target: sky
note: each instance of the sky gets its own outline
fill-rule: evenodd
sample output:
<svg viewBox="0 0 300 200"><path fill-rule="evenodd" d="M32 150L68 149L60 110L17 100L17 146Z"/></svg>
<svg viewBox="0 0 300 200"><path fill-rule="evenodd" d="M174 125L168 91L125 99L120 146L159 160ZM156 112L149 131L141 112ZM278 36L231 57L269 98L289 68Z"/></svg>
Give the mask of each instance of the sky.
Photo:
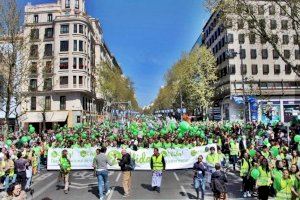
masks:
<svg viewBox="0 0 300 200"><path fill-rule="evenodd" d="M200 35L205 22L209 18L209 14L203 6L202 0L86 0L86 5L88 14L100 20L104 35L104 39L110 50L117 60L126 76L130 77L134 84L138 101L141 107L148 105L154 100L157 95L160 88L164 83L164 74L180 57L182 53L190 51L193 46ZM56 2L56 0L17 0L23 5L30 1L33 4L48 2Z"/></svg>

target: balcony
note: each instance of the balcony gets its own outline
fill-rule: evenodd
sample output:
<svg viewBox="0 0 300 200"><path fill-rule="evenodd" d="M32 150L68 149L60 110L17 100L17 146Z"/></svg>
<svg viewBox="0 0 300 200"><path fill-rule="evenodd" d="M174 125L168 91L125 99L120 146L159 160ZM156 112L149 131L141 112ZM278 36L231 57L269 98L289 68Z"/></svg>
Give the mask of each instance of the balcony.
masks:
<svg viewBox="0 0 300 200"><path fill-rule="evenodd" d="M63 89L68 88L68 84L60 84L60 88Z"/></svg>

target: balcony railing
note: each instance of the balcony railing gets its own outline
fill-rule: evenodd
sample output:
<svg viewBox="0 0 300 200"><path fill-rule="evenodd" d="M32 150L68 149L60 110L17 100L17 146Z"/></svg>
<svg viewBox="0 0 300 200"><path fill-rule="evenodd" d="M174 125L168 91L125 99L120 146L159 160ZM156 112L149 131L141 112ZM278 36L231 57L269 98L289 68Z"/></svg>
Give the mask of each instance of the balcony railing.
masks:
<svg viewBox="0 0 300 200"><path fill-rule="evenodd" d="M60 84L60 88L68 88L68 84Z"/></svg>

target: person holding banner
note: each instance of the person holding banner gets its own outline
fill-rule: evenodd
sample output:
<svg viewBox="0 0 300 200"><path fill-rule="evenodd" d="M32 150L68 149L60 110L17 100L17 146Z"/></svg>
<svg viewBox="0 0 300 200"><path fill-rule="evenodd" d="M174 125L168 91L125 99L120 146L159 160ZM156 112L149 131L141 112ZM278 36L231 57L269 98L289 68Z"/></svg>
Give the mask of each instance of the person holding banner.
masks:
<svg viewBox="0 0 300 200"><path fill-rule="evenodd" d="M68 157L68 153L67 150L63 150L62 153L62 155L59 161L60 168L60 172L59 179L62 178L64 181L64 193L67 194L68 194L69 188L69 176L71 169L71 163Z"/></svg>
<svg viewBox="0 0 300 200"><path fill-rule="evenodd" d="M150 164L152 172L152 188L154 192L156 190L159 194L160 192L160 190L162 178L162 171L165 170L166 166L165 160L163 155L159 153L159 152L158 148L154 148L154 153L152 157L151 158Z"/></svg>
<svg viewBox="0 0 300 200"><path fill-rule="evenodd" d="M197 197L198 200L199 198L199 194L201 190L201 198L202 200L204 199L205 191L205 172L207 168L206 164L203 161L203 157L201 154L198 158L198 161L195 163L194 164L193 169L195 174L194 175L194 186L196 191Z"/></svg>
<svg viewBox="0 0 300 200"><path fill-rule="evenodd" d="M108 159L106 154L107 149L106 147L102 147L99 151L99 149L97 149L97 154L95 158L94 157L93 165L95 169L97 178L98 180L98 184L99 194L100 200L102 200L104 199L103 192L103 187L104 185L105 189L106 194L104 195L108 195L110 193L109 182L107 165L108 163L111 167L112 166L112 162Z"/></svg>

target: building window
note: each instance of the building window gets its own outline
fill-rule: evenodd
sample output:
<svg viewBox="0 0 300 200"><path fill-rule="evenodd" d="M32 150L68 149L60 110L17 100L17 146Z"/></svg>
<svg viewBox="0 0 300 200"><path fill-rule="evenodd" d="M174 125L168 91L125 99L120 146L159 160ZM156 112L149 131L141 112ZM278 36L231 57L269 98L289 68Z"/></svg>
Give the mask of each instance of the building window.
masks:
<svg viewBox="0 0 300 200"><path fill-rule="evenodd" d="M276 75L280 74L280 65L274 65L274 74Z"/></svg>
<svg viewBox="0 0 300 200"><path fill-rule="evenodd" d="M60 79L60 85L68 85L68 76L61 76Z"/></svg>
<svg viewBox="0 0 300 200"><path fill-rule="evenodd" d="M287 7L285 5L281 5L280 8L280 15L285 16L286 15Z"/></svg>
<svg viewBox="0 0 300 200"><path fill-rule="evenodd" d="M282 38L282 44L286 45L289 44L289 35L283 35Z"/></svg>
<svg viewBox="0 0 300 200"><path fill-rule="evenodd" d="M66 0L65 3L65 8L70 8L70 0Z"/></svg>
<svg viewBox="0 0 300 200"><path fill-rule="evenodd" d="M32 45L30 48L30 57L37 58L38 56L38 45Z"/></svg>
<svg viewBox="0 0 300 200"><path fill-rule="evenodd" d="M263 67L263 75L268 75L269 73L269 65L264 64Z"/></svg>
<svg viewBox="0 0 300 200"><path fill-rule="evenodd" d="M47 61L46 64L45 69L45 73L52 73L52 62L51 61Z"/></svg>
<svg viewBox="0 0 300 200"><path fill-rule="evenodd" d="M77 51L77 40L74 40L73 43L73 51Z"/></svg>
<svg viewBox="0 0 300 200"><path fill-rule="evenodd" d="M80 24L79 27L79 33L83 34L83 25Z"/></svg>
<svg viewBox="0 0 300 200"><path fill-rule="evenodd" d="M295 50L295 58L296 60L300 60L300 50Z"/></svg>
<svg viewBox="0 0 300 200"><path fill-rule="evenodd" d="M281 23L281 29L284 30L288 30L288 20L282 20Z"/></svg>
<svg viewBox="0 0 300 200"><path fill-rule="evenodd" d="M48 22L52 22L53 20L53 15L52 14L48 14L48 19L47 17Z"/></svg>
<svg viewBox="0 0 300 200"><path fill-rule="evenodd" d="M266 44L267 41L266 40L263 36L260 36L261 44Z"/></svg>
<svg viewBox="0 0 300 200"><path fill-rule="evenodd" d="M255 33L251 32L249 34L249 43L251 44L255 44L256 40L256 36Z"/></svg>
<svg viewBox="0 0 300 200"><path fill-rule="evenodd" d="M228 34L227 36L227 40L229 44L232 44L234 41L233 34Z"/></svg>
<svg viewBox="0 0 300 200"><path fill-rule="evenodd" d="M229 71L230 75L234 75L236 71L235 69L235 65L229 65Z"/></svg>
<svg viewBox="0 0 300 200"><path fill-rule="evenodd" d="M39 21L39 16L38 15L34 15L34 23L38 23Z"/></svg>
<svg viewBox="0 0 300 200"><path fill-rule="evenodd" d="M52 78L46 78L44 81L44 89L45 91L49 91L52 90Z"/></svg>
<svg viewBox="0 0 300 200"><path fill-rule="evenodd" d="M262 59L268 59L268 50L266 49L262 49Z"/></svg>
<svg viewBox="0 0 300 200"><path fill-rule="evenodd" d="M269 8L269 15L275 15L276 10L275 9L275 5L270 5Z"/></svg>
<svg viewBox="0 0 300 200"><path fill-rule="evenodd" d="M274 48L273 53L273 59L279 59L279 54Z"/></svg>
<svg viewBox="0 0 300 200"><path fill-rule="evenodd" d="M254 64L251 66L252 75L257 75L258 71L258 66Z"/></svg>
<svg viewBox="0 0 300 200"><path fill-rule="evenodd" d="M73 59L73 69L77 69L77 58L75 56Z"/></svg>
<svg viewBox="0 0 300 200"><path fill-rule="evenodd" d="M37 63L36 62L32 62L31 65L30 72L31 74L35 74L36 76L37 73L37 69L38 71L37 67Z"/></svg>
<svg viewBox="0 0 300 200"><path fill-rule="evenodd" d="M66 110L66 96L60 96L60 110Z"/></svg>
<svg viewBox="0 0 300 200"><path fill-rule="evenodd" d="M83 52L83 41L79 40L79 51L82 52Z"/></svg>
<svg viewBox="0 0 300 200"><path fill-rule="evenodd" d="M247 73L247 65L243 64L241 66L241 75L246 75Z"/></svg>
<svg viewBox="0 0 300 200"><path fill-rule="evenodd" d="M69 33L69 25L67 24L63 24L62 26L61 24L60 32L61 34L65 34Z"/></svg>
<svg viewBox="0 0 300 200"><path fill-rule="evenodd" d="M277 24L276 20L270 20L270 28L271 30L275 30L277 28Z"/></svg>
<svg viewBox="0 0 300 200"><path fill-rule="evenodd" d="M51 110L51 97L50 96L46 96L45 99L45 110Z"/></svg>
<svg viewBox="0 0 300 200"><path fill-rule="evenodd" d="M272 34L271 37L271 41L276 44L277 44L279 39L278 36L279 35Z"/></svg>
<svg viewBox="0 0 300 200"><path fill-rule="evenodd" d="M44 56L53 56L52 45L53 44L45 44L45 49Z"/></svg>
<svg viewBox="0 0 300 200"><path fill-rule="evenodd" d="M69 41L60 41L60 50L61 52L65 52L69 50Z"/></svg>
<svg viewBox="0 0 300 200"><path fill-rule="evenodd" d="M246 57L246 50L244 49L240 49L240 59L245 59Z"/></svg>
<svg viewBox="0 0 300 200"><path fill-rule="evenodd" d="M29 82L30 86L29 84L29 90L32 91L37 91L37 79L30 79L30 84Z"/></svg>
<svg viewBox="0 0 300 200"><path fill-rule="evenodd" d="M238 29L243 29L244 27L244 23L243 19L238 19L237 21L237 25Z"/></svg>
<svg viewBox="0 0 300 200"><path fill-rule="evenodd" d="M299 39L296 34L295 36L294 34L293 38L295 46L296 45L300 44L299 43Z"/></svg>
<svg viewBox="0 0 300 200"><path fill-rule="evenodd" d="M30 36L31 40L38 40L39 38L39 29L31 29L31 33Z"/></svg>
<svg viewBox="0 0 300 200"><path fill-rule="evenodd" d="M290 50L284 50L284 58L286 59L290 59Z"/></svg>
<svg viewBox="0 0 300 200"><path fill-rule="evenodd" d="M73 33L77 33L78 32L77 28L78 24L74 24Z"/></svg>
<svg viewBox="0 0 300 200"><path fill-rule="evenodd" d="M75 76L73 76L73 85L76 85L77 83L77 77Z"/></svg>
<svg viewBox="0 0 300 200"><path fill-rule="evenodd" d="M250 50L251 58L252 59L256 59L257 57L257 53L256 49L252 49Z"/></svg>
<svg viewBox="0 0 300 200"><path fill-rule="evenodd" d="M244 44L245 42L245 34L239 34L238 36L239 44Z"/></svg>
<svg viewBox="0 0 300 200"><path fill-rule="evenodd" d="M264 5L258 5L258 14L260 15L264 15L265 12Z"/></svg>
<svg viewBox="0 0 300 200"><path fill-rule="evenodd" d="M83 67L84 69L83 58L79 58L79 69L83 69Z"/></svg>
<svg viewBox="0 0 300 200"><path fill-rule="evenodd" d="M75 0L75 9L79 9L79 0Z"/></svg>
<svg viewBox="0 0 300 200"><path fill-rule="evenodd" d="M53 38L53 28L46 28L45 31L45 38Z"/></svg>
<svg viewBox="0 0 300 200"><path fill-rule="evenodd" d="M68 69L68 58L60 58L60 69Z"/></svg>
<svg viewBox="0 0 300 200"><path fill-rule="evenodd" d="M31 97L31 110L35 111L36 109L36 97Z"/></svg>
<svg viewBox="0 0 300 200"><path fill-rule="evenodd" d="M79 85L82 85L83 83L83 76L79 76Z"/></svg>
<svg viewBox="0 0 300 200"><path fill-rule="evenodd" d="M285 74L287 75L291 74L291 65L285 65Z"/></svg>

